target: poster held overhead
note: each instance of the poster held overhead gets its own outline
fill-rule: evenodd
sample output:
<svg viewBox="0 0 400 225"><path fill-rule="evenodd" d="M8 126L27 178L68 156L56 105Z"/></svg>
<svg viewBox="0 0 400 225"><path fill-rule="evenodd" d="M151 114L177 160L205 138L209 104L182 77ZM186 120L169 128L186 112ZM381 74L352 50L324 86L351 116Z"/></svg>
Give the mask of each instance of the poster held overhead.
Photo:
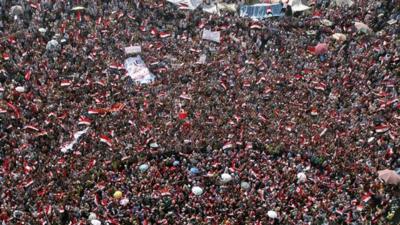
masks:
<svg viewBox="0 0 400 225"><path fill-rule="evenodd" d="M128 76L132 78L133 81L138 82L141 84L146 84L150 83L154 81L155 77L149 70L140 56L135 56L137 57L130 57L125 60L124 65L124 66L128 73Z"/></svg>
<svg viewBox="0 0 400 225"><path fill-rule="evenodd" d="M211 41L215 42L220 43L220 32L218 31L213 32L213 31L205 29L203 30L202 39Z"/></svg>

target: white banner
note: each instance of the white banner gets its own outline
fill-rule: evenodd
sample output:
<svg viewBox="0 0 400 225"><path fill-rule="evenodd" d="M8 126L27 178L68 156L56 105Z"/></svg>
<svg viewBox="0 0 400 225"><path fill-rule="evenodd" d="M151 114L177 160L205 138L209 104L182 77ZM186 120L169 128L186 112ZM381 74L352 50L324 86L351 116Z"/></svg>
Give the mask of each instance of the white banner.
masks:
<svg viewBox="0 0 400 225"><path fill-rule="evenodd" d="M186 8L192 10L196 9L196 8L202 4L202 0L166 0L169 2L176 5L180 8Z"/></svg>
<svg viewBox="0 0 400 225"><path fill-rule="evenodd" d="M72 150L75 144L78 143L79 138L89 130L89 128L84 129L86 130L79 131L73 134L74 138L71 142L67 143L66 144L62 146L61 151L61 152L66 153Z"/></svg>
<svg viewBox="0 0 400 225"><path fill-rule="evenodd" d="M214 32L210 30L204 29L203 32L202 39L203 39L216 42L219 43L220 43L220 31L216 31Z"/></svg>
<svg viewBox="0 0 400 225"><path fill-rule="evenodd" d="M125 50L124 48L126 54L134 54L141 53L141 46L127 46L129 47L125 47Z"/></svg>
<svg viewBox="0 0 400 225"><path fill-rule="evenodd" d="M129 76L136 82L143 84L152 83L150 82L154 81L155 77L149 70L140 56L136 56L138 57L130 57L125 60L124 65L124 66L127 71Z"/></svg>

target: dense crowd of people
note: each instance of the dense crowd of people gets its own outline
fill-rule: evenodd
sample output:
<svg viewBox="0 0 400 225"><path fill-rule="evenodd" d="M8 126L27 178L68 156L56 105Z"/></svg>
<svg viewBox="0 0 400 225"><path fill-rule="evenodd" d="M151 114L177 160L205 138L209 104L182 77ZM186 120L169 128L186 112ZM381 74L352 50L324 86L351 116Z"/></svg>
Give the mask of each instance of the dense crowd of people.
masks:
<svg viewBox="0 0 400 225"><path fill-rule="evenodd" d="M400 205L399 186L386 184L377 178L377 170L399 168L400 105L399 100L400 17L398 1L356 1L352 7L333 7L326 1L316 1L311 10L289 16L270 18L258 22L238 16L238 12L224 12L220 15L209 14L200 10L183 10L165 1L13 1L0 1L0 221L5 224L87 224L95 219L103 224L363 224L389 224L397 219ZM122 64L127 57L123 48L140 44L142 58L156 78L151 84L136 84L126 74ZM221 43L202 40L201 35L203 28L221 32ZM84 131L69 150L61 151L79 131ZM314 47L323 42L328 46L326 53L316 54ZM220 180L223 173L230 174L233 179L227 183ZM200 196L191 192L195 185L205 190ZM362 22L370 27L366 30L357 28L353 22ZM339 32L346 37L337 41L331 37ZM277 218L268 218L267 211L277 212ZM298 173L306 174L306 180L298 180ZM59 43L48 48L52 39ZM204 56L205 63L199 63L199 56ZM84 10L72 8L83 5Z"/></svg>

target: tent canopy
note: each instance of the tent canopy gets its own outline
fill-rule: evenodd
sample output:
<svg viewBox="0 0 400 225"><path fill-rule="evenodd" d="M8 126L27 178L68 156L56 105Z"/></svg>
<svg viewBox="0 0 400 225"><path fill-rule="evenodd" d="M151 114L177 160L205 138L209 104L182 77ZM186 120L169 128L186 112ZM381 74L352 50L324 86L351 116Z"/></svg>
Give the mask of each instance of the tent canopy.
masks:
<svg viewBox="0 0 400 225"><path fill-rule="evenodd" d="M331 3L331 5L337 6L348 7L346 6L350 7L355 3L351 0L332 0Z"/></svg>
<svg viewBox="0 0 400 225"><path fill-rule="evenodd" d="M166 0L169 2L175 5L176 5L181 8L186 8L192 10L196 9L196 8L202 4L202 0Z"/></svg>
<svg viewBox="0 0 400 225"><path fill-rule="evenodd" d="M293 12L298 12L308 10L311 8L308 6L303 4L301 0L289 0L287 4L291 6Z"/></svg>

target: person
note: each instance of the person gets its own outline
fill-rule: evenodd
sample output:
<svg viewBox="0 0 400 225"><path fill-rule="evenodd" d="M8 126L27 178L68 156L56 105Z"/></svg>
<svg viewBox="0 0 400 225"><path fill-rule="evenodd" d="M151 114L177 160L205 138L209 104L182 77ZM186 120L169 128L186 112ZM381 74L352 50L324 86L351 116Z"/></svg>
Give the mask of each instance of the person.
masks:
<svg viewBox="0 0 400 225"><path fill-rule="evenodd" d="M86 224L95 219L104 224L278 224L321 223L386 224L397 220L399 186L383 185L376 175L376 170L400 167L399 154L398 76L399 44L397 40L398 22L393 25L384 22L398 17L398 6L391 4L356 3L353 7L312 7L312 15L301 13L296 17L270 18L259 22L261 28L251 28L254 21L231 12L222 12L221 16L208 14L200 10L182 10L169 2L135 1L133 5L123 1L0 1L3 28L0 43L0 192L1 198L0 221L9 224L29 223L50 224ZM128 75L123 63L132 55L124 55L124 47L141 45L140 56L156 80L147 84L137 84ZM202 39L202 29L218 30L222 36L219 44ZM15 4L20 4L26 12L16 21L7 13ZM310 50L319 43L327 43L328 49L322 60ZM370 33L358 32L353 21L363 21L372 29ZM330 37L335 33L343 33L347 40L337 41ZM193 186L202 187L203 195L197 196L192 193ZM232 181L222 183L222 173L230 173ZM60 44L57 48L45 49L50 40ZM276 211L278 219L267 218L268 211ZM306 174L306 181L298 182L297 173ZM81 5L87 9L77 13L71 8ZM322 18L331 21L330 27L321 23ZM122 193L119 199L112 195L117 191ZM197 63L204 54L204 64ZM160 36L164 32L171 36Z"/></svg>

